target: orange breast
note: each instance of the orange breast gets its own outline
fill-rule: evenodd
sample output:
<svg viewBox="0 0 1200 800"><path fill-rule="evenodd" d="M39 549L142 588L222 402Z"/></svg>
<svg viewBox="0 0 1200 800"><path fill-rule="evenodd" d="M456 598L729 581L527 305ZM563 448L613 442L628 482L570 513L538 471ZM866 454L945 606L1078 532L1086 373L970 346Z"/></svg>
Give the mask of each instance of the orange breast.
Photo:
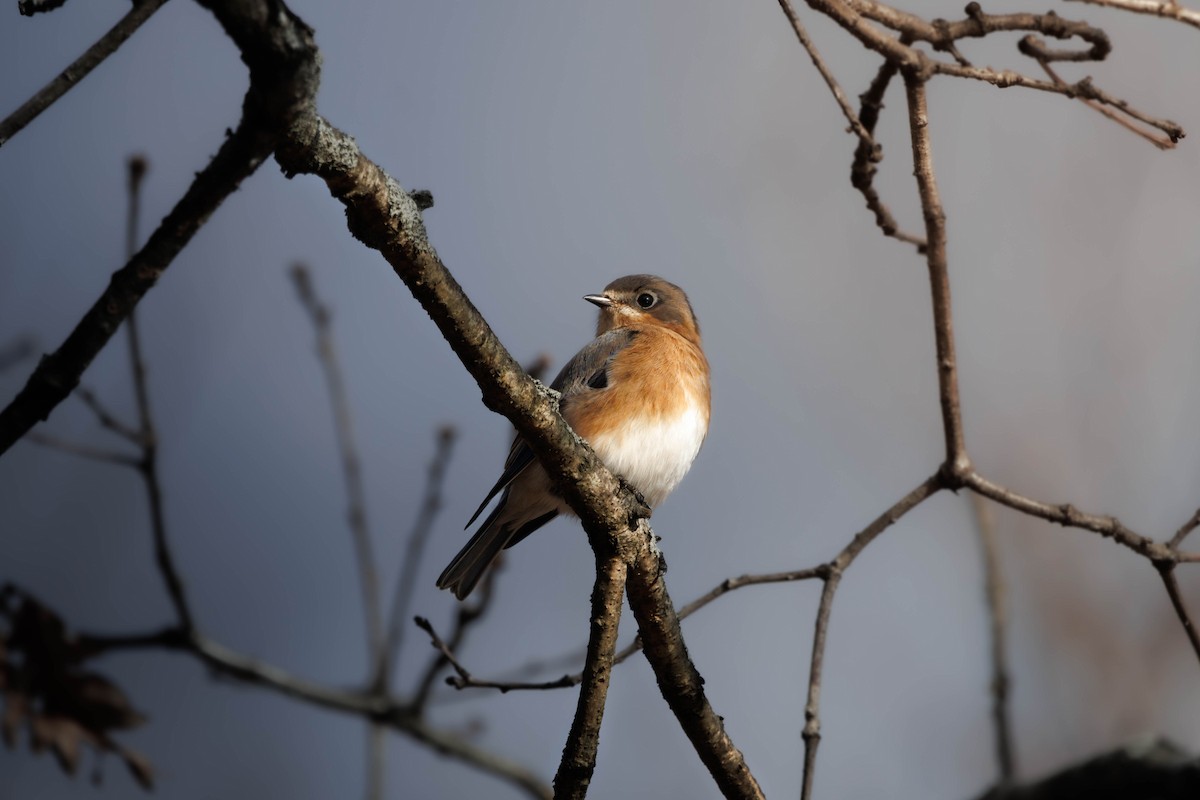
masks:
<svg viewBox="0 0 1200 800"><path fill-rule="evenodd" d="M710 391L707 360L698 346L667 327L654 326L642 329L630 345L621 352L609 369L609 386L603 390L586 392L570 399L563 409L564 417L582 437L591 440L597 433L614 431L634 419L652 420L674 418L697 406L707 423L710 411Z"/></svg>

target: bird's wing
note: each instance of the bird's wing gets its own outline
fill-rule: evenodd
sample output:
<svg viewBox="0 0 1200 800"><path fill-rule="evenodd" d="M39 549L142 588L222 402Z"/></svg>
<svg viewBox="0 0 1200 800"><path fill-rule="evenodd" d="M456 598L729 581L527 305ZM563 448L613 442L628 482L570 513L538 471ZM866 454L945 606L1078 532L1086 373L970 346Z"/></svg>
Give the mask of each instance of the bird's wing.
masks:
<svg viewBox="0 0 1200 800"><path fill-rule="evenodd" d="M502 474L483 500L464 528L469 528L475 521L487 505L498 493L509 485L534 459L534 453L525 443L519 436L514 440Z"/></svg>
<svg viewBox="0 0 1200 800"><path fill-rule="evenodd" d="M626 328L617 328L600 335L578 352L562 369L550 386L560 392L565 398L582 391L604 389L608 383L607 370L614 356L628 346L637 335L637 331Z"/></svg>
<svg viewBox="0 0 1200 800"><path fill-rule="evenodd" d="M578 352L562 369L550 386L561 393L565 399L582 391L598 390L607 387L607 368L613 357L630 343L636 335L636 331L620 328L606 332L599 336ZM513 443L502 474L483 500L465 527L470 527L490 501L534 461L534 453L519 436Z"/></svg>

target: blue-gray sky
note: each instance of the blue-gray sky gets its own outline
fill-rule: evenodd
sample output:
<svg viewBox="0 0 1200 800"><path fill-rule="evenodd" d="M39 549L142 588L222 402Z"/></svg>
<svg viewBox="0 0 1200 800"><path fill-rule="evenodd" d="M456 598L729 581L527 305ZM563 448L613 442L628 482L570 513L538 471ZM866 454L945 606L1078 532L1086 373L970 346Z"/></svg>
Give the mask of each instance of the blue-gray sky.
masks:
<svg viewBox="0 0 1200 800"><path fill-rule="evenodd" d="M304 2L292 6L314 28L325 59L319 109L407 188L431 188L438 204L425 217L437 251L517 358L547 352L559 365L591 336L595 310L578 298L629 272L656 272L686 288L700 317L714 376L713 429L689 477L653 518L671 567L667 585L682 603L730 575L814 566L935 468L942 454L927 277L914 251L880 236L847 179L854 140L775 3ZM270 162L218 211L141 305L171 534L200 626L225 643L317 680L351 685L365 674L362 618L329 410L309 328L285 272L303 259L331 307L363 456L372 530L386 586L394 579L439 424L462 433L413 610L445 627L455 603L432 582L466 535L459 529L497 474L509 434L389 266L347 235L341 210L315 178L285 179ZM1115 514L1146 535L1166 537L1199 505L1200 331L1200 152L1191 137L1166 154L1065 98L945 80L929 89L935 160L949 217L951 273L968 446L983 473L1036 497ZM126 156L148 155L143 231L163 216L237 119L247 74L209 13L183 1L170 3L112 59L0 151L0 340L30 334L47 350L57 346L122 261ZM980 561L966 501L946 494L918 509L869 549L842 582L829 639L817 788L819 797L970 797L993 778ZM1151 731L1200 751L1200 675L1152 567L1107 541L1001 512L997 518L1011 598L1017 752L1028 776ZM363 781L363 724L209 677L180 655L123 654L102 662L151 720L123 739L152 758L167 798L359 796ZM171 613L153 565L146 509L137 477L22 443L0 459L0 576L29 588L83 629L124 631L161 625ZM684 632L715 706L770 797L798 794L803 698L817 585L743 589L687 621ZM461 655L478 674L492 675L584 642L592 558L578 524L558 521L511 552L494 608ZM715 790L637 658L614 675L594 786L595 796L711 797ZM1106 27L1116 47L1105 63L1067 68L1200 135L1195 30L1070 4L1059 11ZM8 7L0 24L0 114L18 106L121 15L122 3L77 3L29 20ZM573 711L575 692L460 696L435 707L434 721L452 728L483 722L478 742L551 776ZM389 738L389 797L517 796L505 786L397 737ZM101 791L24 752L0 752L0 797L88 798L136 791L114 761ZM902 94L891 93L880 131L886 155L878 185L906 227L918 226ZM800 10L850 96L863 90L876 61L834 26ZM113 406L132 413L125 344L117 338L84 377ZM43 428L63 437L105 443L81 404L67 401ZM964 45L976 62L1027 68L1008 39ZM431 652L413 630L398 675L405 687ZM0 374L0 401L17 392L29 365ZM1200 607L1200 575L1180 572L1187 596ZM958 8L924 2L913 11L951 16Z"/></svg>

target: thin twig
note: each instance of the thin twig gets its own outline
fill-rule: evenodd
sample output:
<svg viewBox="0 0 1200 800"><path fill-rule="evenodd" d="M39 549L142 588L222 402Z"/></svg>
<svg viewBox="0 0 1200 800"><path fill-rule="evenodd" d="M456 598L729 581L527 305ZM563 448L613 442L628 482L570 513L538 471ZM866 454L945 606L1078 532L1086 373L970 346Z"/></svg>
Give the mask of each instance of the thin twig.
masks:
<svg viewBox="0 0 1200 800"><path fill-rule="evenodd" d="M825 648L833 600L843 574L862 551L881 534L907 513L943 488L945 477L943 472L939 471L912 490L854 536L832 561L823 566L821 576L825 582L817 609L802 737L804 742L804 761L801 800L811 800L817 752L820 742L820 696Z"/></svg>
<svg viewBox="0 0 1200 800"><path fill-rule="evenodd" d="M864 195L868 209L873 213L876 224L885 235L915 246L919 254L924 252L926 244L924 239L901 230L890 210L883 202L872 182L878 170L877 164L882 160L882 147L877 144L870 148L860 139L851 168L851 185ZM885 60L866 91L859 96L860 104L859 118L866 129L873 134L883 107L883 99L890 83L898 71L896 63L890 60Z"/></svg>
<svg viewBox="0 0 1200 800"><path fill-rule="evenodd" d="M493 597L496 577L501 570L503 561L496 561L485 573L474 594L477 599L474 603L459 603L454 624L448 643L443 641L434 633L430 623L419 616L413 621L431 636L432 644L440 652L429 664L418 683L412 702L415 714L423 714L429 700L436 677L446 665L452 666L462 679L470 679L470 675L455 658L454 651L458 649L471 626L483 617L490 606Z"/></svg>
<svg viewBox="0 0 1200 800"><path fill-rule="evenodd" d="M424 549L433 528L433 524L442 505L442 486L457 434L452 426L447 425L438 429L435 454L428 468L424 496L416 519L407 539L407 547L396 583L386 640L377 665L375 684L377 688L386 688L390 682L392 666L398 661L402 648L404 633L408 626L409 607L417 584L417 575Z"/></svg>
<svg viewBox="0 0 1200 800"><path fill-rule="evenodd" d="M139 457L111 450L95 447L85 444L68 441L38 431L27 434L26 440L42 446L93 461L140 469L141 461Z"/></svg>
<svg viewBox="0 0 1200 800"><path fill-rule="evenodd" d="M943 423L946 460L943 468L953 483L970 471L970 461L966 451L959 395L946 246L947 240L945 217L933 166L924 80L911 73L905 73L905 81L912 146L914 172L918 186L925 225L927 246L925 252L930 280L936 349L939 398Z"/></svg>
<svg viewBox="0 0 1200 800"><path fill-rule="evenodd" d="M1176 20L1195 27L1200 28L1200 11L1188 8L1173 0L1162 2L1155 0L1066 0L1070 2L1078 2L1118 9Z"/></svg>
<svg viewBox="0 0 1200 800"><path fill-rule="evenodd" d="M83 386L78 386L73 394L81 399L93 413L101 426L137 445L141 446L141 433L122 421L106 408L93 391Z"/></svg>
<svg viewBox="0 0 1200 800"><path fill-rule="evenodd" d="M1078 98L1083 104L1115 122L1133 133L1147 140L1162 150L1173 149L1176 145L1176 141L1168 137L1158 135L1137 125L1120 112L1122 107L1118 105L1111 108L1081 94ZM1038 59L1038 63L1051 79L1056 83L1062 86L1068 85L1056 72L1047 61Z"/></svg>
<svg viewBox="0 0 1200 800"><path fill-rule="evenodd" d="M457 658L444 642L430 631L434 647L444 652L457 674L447 679L447 683L457 689L474 688L496 689L503 693L511 691L539 691L571 687L580 684L584 673L565 674L557 678L543 681L525 681L517 677L494 679L481 679L474 676ZM681 622L710 603L732 591L749 586L796 582L825 577L825 566L818 567L780 573L748 574L726 579L712 589L679 609L678 617ZM515 677L547 671L552 665L572 666L585 659L586 652L576 652L539 660L508 672ZM615 654L614 666L622 663L642 650L642 639L636 635L631 642Z"/></svg>
<svg viewBox="0 0 1200 800"><path fill-rule="evenodd" d="M427 618L418 616L414 618L415 624L429 636L431 645L440 653L440 665L448 664L458 674L454 677L447 678L447 683L459 689L470 687L497 689L503 693L516 689L548 689L563 688L576 685L582 680L582 676L564 676L556 680L538 684L530 683L510 683L477 679L457 657L452 646L441 637Z"/></svg>
<svg viewBox="0 0 1200 800"><path fill-rule="evenodd" d="M989 624L989 637L991 645L991 684L992 714L1000 788L1004 789L1012 784L1016 776L1016 766L1008 704L1011 682L1007 661L1006 632L1007 617L1005 596L1006 592L997 547L994 516L988 502L980 495L972 493L970 497L983 557L985 580L985 598Z"/></svg>
<svg viewBox="0 0 1200 800"><path fill-rule="evenodd" d="M158 439L150 404L146 375L146 367L134 308L131 307L126 322L133 383L138 415L138 428L136 438L142 452L138 469L146 489L150 512L155 558L180 624L186 629L191 629L194 623L180 576L169 545L161 483L158 471ZM128 202L126 236L126 260L131 261L138 250L141 186L149 165L143 156L134 156L128 160ZM98 402L92 397L86 400L103 422L105 418Z"/></svg>
<svg viewBox="0 0 1200 800"><path fill-rule="evenodd" d="M964 486L992 500L1026 514L1068 527L1083 529L1100 534L1155 562L1175 563L1193 560L1193 554L1178 552L1168 545L1145 537L1132 531L1114 517L1086 513L1069 504L1052 505L1026 497L986 479L973 471L964 478Z"/></svg>
<svg viewBox="0 0 1200 800"><path fill-rule="evenodd" d="M351 414L339 363L332 339L330 310L316 295L308 269L302 264L295 264L290 272L300 301L309 316L316 334L318 358L325 378L333 414L347 499L347 520L356 556L364 611L369 663L373 673L383 650L382 627L375 556L368 527L360 459L355 441Z"/></svg>
<svg viewBox="0 0 1200 800"><path fill-rule="evenodd" d="M1200 660L1200 634L1193 622L1184 601L1174 574L1175 564L1157 562L1155 565L1162 579L1172 605L1182 625L1195 654Z"/></svg>
<svg viewBox="0 0 1200 800"><path fill-rule="evenodd" d="M1173 549L1177 549L1188 535L1198 527L1200 527L1200 508L1193 515L1175 534L1169 542L1168 546Z"/></svg>
<svg viewBox="0 0 1200 800"><path fill-rule="evenodd" d="M0 147L85 77L97 66L120 47L130 36L160 8L165 4L166 0L137 0L126 15L55 78L0 123Z"/></svg>
<svg viewBox="0 0 1200 800"><path fill-rule="evenodd" d="M804 48L823 79L848 122L850 128L858 137L861 144L873 153L877 153L879 149L873 138L871 131L866 128L850 104L844 92L823 59L800 20L789 0L779 0L780 7L788 19L799 42Z"/></svg>

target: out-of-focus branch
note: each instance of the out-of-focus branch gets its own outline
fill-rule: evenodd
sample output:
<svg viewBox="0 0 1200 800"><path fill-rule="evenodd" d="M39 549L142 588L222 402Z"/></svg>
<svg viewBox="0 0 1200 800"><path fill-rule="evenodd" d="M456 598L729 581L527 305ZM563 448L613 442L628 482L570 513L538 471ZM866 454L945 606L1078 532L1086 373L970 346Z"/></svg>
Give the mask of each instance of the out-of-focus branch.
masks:
<svg viewBox="0 0 1200 800"><path fill-rule="evenodd" d="M65 440L39 432L32 432L26 435L27 440L36 444L74 456L98 462L140 469L141 458L117 451Z"/></svg>
<svg viewBox="0 0 1200 800"><path fill-rule="evenodd" d="M135 444L141 444L141 433L123 422L102 403L93 391L83 386L78 386L73 394L81 399L93 413L101 426Z"/></svg>
<svg viewBox="0 0 1200 800"><path fill-rule="evenodd" d="M352 419L339 363L332 340L329 309L316 295L307 266L297 263L291 268L291 275L301 304L309 316L316 335L318 359L324 374L333 414L347 500L347 521L356 557L363 604L369 665L373 671L381 657L383 641L376 563L366 516L366 506L361 474L361 463L354 437Z"/></svg>
<svg viewBox="0 0 1200 800"><path fill-rule="evenodd" d="M832 604L843 574L863 550L881 534L907 513L943 488L945 477L944 471L939 471L912 490L854 536L832 561L820 568L824 586L817 608L805 710L805 722L802 733L804 744L804 763L801 796L802 800L811 800L817 752L820 742L820 696L824 657Z"/></svg>
<svg viewBox="0 0 1200 800"><path fill-rule="evenodd" d="M80 637L78 647L91 654L123 650L162 649L182 652L197 658L219 675L274 691L286 697L331 710L357 715L386 725L446 755L515 785L533 798L551 798L550 788L526 768L476 747L456 735L431 727L410 704L395 696L368 691L332 688L303 679L273 665L237 652L196 631L173 627L142 634L109 636L89 635Z"/></svg>
<svg viewBox="0 0 1200 800"><path fill-rule="evenodd" d="M165 4L166 0L136 0L128 13L61 73L0 123L0 147L85 77L104 60L113 53L146 21ZM52 0L41 2L24 0L18 5L23 16L55 9L66 0Z"/></svg>
<svg viewBox="0 0 1200 800"><path fill-rule="evenodd" d="M1176 20L1200 29L1200 11L1186 7L1175 0L1165 0L1161 3L1157 0L1067 0L1067 2L1079 2L1155 16Z"/></svg>
<svg viewBox="0 0 1200 800"><path fill-rule="evenodd" d="M192 628L194 624L180 574L175 565L168 539L162 490L158 467L158 438L152 415L146 376L146 365L142 350L135 309L131 307L126 322L133 386L138 415L136 441L141 449L141 457L137 466L147 492L156 562L179 621L184 628ZM130 158L127 164L128 174L128 202L126 236L126 260L131 261L135 257L139 240L139 231L141 187L148 168L147 160L141 155ZM107 418L97 400L91 396L87 401L103 422Z"/></svg>
<svg viewBox="0 0 1200 800"><path fill-rule="evenodd" d="M32 336L24 335L16 338L0 346L0 373L31 357L36 351L35 341Z"/></svg>
<svg viewBox="0 0 1200 800"><path fill-rule="evenodd" d="M596 578L591 600L589 643L576 711L553 783L556 798L580 800L586 796L595 768L601 726L613 666L628 565L617 555L602 557L597 553Z"/></svg>
<svg viewBox="0 0 1200 800"><path fill-rule="evenodd" d="M970 498L982 552L985 581L985 598L989 624L989 637L991 645L991 678L992 715L1000 786L1010 786L1016 777L1016 766L1008 704L1011 682L1007 661L1006 632L1007 615L1005 586L997 548L994 516L991 508L981 495L972 493Z"/></svg>
<svg viewBox="0 0 1200 800"><path fill-rule="evenodd" d="M206 3L245 55L252 74L241 121L138 253L113 275L108 286L56 352L44 357L16 397L0 413L0 454L7 451L30 427L46 417L78 384L80 376L177 255L221 203L274 150L281 130L302 108L311 105L319 76L312 31L279 3Z"/></svg>
<svg viewBox="0 0 1200 800"><path fill-rule="evenodd" d="M390 681L392 667L398 661L408 623L409 610L416 585L419 565L436 517L442 506L442 486L457 434L454 427L447 425L440 428L437 434L435 454L428 468L427 479L424 495L417 517L407 539L407 547L396 584L385 644L377 665L375 686L386 688Z"/></svg>

